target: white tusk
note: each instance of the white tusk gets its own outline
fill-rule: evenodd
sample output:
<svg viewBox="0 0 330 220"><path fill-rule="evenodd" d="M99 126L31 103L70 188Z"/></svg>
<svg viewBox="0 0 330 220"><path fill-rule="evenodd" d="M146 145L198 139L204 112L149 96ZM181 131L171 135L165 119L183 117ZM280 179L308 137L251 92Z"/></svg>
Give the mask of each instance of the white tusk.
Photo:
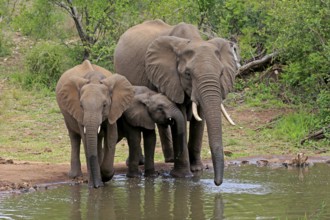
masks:
<svg viewBox="0 0 330 220"><path fill-rule="evenodd" d="M98 128L98 135L100 133L101 127L100 125Z"/></svg>
<svg viewBox="0 0 330 220"><path fill-rule="evenodd" d="M86 127L84 125L83 129L85 135L86 133Z"/></svg>
<svg viewBox="0 0 330 220"><path fill-rule="evenodd" d="M202 121L202 120L198 114L197 107L197 105L194 101L192 104L192 110L194 118L198 121Z"/></svg>
<svg viewBox="0 0 330 220"><path fill-rule="evenodd" d="M237 69L239 69L241 66L237 57L236 51L235 50L233 45L231 48L232 55L233 54Z"/></svg>
<svg viewBox="0 0 330 220"><path fill-rule="evenodd" d="M222 103L221 104L221 110L223 114L230 124L235 126L236 125L230 117L230 116L225 109Z"/></svg>

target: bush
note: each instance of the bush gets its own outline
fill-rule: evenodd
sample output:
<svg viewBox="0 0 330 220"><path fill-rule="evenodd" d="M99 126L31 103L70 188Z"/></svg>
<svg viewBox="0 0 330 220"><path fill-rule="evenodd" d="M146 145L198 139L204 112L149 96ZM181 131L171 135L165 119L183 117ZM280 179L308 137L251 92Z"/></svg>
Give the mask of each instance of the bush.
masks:
<svg viewBox="0 0 330 220"><path fill-rule="evenodd" d="M36 87L44 87L48 88L52 90L54 89L59 78L64 71L72 67L78 63L76 56L77 50L74 49L72 50L65 46L50 42L43 42L39 43L27 53L25 61L27 73L22 81L24 86L29 88Z"/></svg>
<svg viewBox="0 0 330 220"><path fill-rule="evenodd" d="M330 91L328 90L322 90L318 96L317 101L317 105L319 109L319 113L318 115L320 123L320 127L330 125Z"/></svg>

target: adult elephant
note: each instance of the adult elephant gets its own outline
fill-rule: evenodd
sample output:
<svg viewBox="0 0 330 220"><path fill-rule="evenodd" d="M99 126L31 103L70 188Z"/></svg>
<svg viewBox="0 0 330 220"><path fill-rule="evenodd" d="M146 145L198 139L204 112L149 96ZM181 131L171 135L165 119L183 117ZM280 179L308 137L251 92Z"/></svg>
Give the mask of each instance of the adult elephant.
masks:
<svg viewBox="0 0 330 220"><path fill-rule="evenodd" d="M179 155L182 153L184 144L184 129L185 120L183 115L179 108L163 94L157 93L144 86L134 86L135 94L133 101L117 122L119 141L124 137L126 137L129 147L128 171L127 174L128 177L137 177L141 175L138 166L142 156L141 147L141 134L143 135L145 159L145 176L155 176L156 174L154 167L154 155L156 140L155 124L165 128L170 127L174 138L174 154ZM188 165L184 171L178 164L174 164L174 169L170 172L174 176L180 176L190 172Z"/></svg>
<svg viewBox="0 0 330 220"><path fill-rule="evenodd" d="M221 104L231 90L233 86L235 76L239 63L234 44L224 39L216 38L205 42L201 37L198 30L195 26L183 23L173 26L167 24L160 20L154 20L145 22L128 29L120 38L116 48L114 56L115 62L115 68L117 72L124 75L134 85L142 85L164 94L171 100L176 103L183 113L186 119L190 121L189 141L188 143L190 167L192 171L201 170L203 167L200 156L203 132L205 124L197 114L196 105L206 121L214 171L214 181L217 186L223 182L224 160L222 138L221 115ZM195 107L193 111L195 117L189 117L191 106ZM181 159L188 156L184 150Z"/></svg>
<svg viewBox="0 0 330 220"><path fill-rule="evenodd" d="M80 157L80 143L83 142L85 151L88 173L88 180L89 186L97 188L103 186L103 182L110 180L114 174L113 164L114 160L115 146L118 136L116 122L129 105L134 96L134 91L132 86L125 77L117 74L113 75L107 70L101 67L91 64L87 59L81 64L76 66L66 71L60 78L57 84L56 91L56 98L60 109L64 117L65 122L69 135L71 143L71 169L69 173L70 177L74 178L82 175ZM104 138L104 145L102 148L102 141Z"/></svg>

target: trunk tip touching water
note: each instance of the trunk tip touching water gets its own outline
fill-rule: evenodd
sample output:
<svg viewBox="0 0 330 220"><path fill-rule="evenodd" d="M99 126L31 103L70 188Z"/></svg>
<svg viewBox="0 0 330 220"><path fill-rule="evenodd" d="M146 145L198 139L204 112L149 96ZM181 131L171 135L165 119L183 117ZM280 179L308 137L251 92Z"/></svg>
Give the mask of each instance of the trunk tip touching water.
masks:
<svg viewBox="0 0 330 220"><path fill-rule="evenodd" d="M99 170L98 161L97 157L93 155L93 156L90 157L89 161L91 170L89 175L91 175L91 178L89 178L92 183L89 183L89 186L95 188L103 187L104 185L101 179L100 178Z"/></svg>
<svg viewBox="0 0 330 220"><path fill-rule="evenodd" d="M215 179L214 182L216 186L220 186L223 182L223 179Z"/></svg>

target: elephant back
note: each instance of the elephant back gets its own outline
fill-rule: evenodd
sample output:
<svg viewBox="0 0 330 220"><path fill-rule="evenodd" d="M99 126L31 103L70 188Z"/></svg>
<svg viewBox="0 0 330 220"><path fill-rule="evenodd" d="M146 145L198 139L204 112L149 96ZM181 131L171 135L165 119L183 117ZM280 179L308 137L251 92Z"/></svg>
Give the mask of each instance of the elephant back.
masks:
<svg viewBox="0 0 330 220"><path fill-rule="evenodd" d="M116 73L123 75L134 85L146 86L152 89L155 89L148 79L145 73L145 56L148 46L158 37L162 35L167 34L172 27L160 20L155 20L153 21L147 21L141 24L132 27L125 32L120 38L116 47L114 55L114 64Z"/></svg>

